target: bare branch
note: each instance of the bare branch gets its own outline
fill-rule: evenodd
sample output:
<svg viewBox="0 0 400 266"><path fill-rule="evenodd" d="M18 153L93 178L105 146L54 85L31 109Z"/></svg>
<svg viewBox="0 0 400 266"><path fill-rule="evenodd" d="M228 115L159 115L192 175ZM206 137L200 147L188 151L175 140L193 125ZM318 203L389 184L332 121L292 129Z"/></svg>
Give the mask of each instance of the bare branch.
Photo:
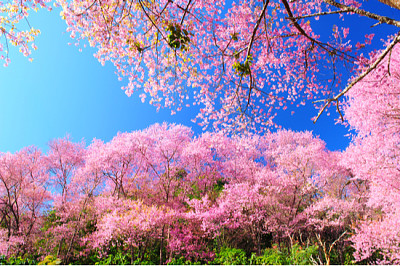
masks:
<svg viewBox="0 0 400 266"><path fill-rule="evenodd" d="M91 3L93 4L91 4L81 12L77 14L73 14L76 16L80 16L87 12L88 10L92 8L97 1L98 0L96 0Z"/></svg>
<svg viewBox="0 0 400 266"><path fill-rule="evenodd" d="M184 11L184 13L180 23L182 25L184 21L185 17L188 12L190 4L191 4L192 0L189 0L189 1Z"/></svg>
<svg viewBox="0 0 400 266"><path fill-rule="evenodd" d="M339 102L337 99L336 104L337 110L341 118L342 122L344 122L344 119L339 107Z"/></svg>
<svg viewBox="0 0 400 266"><path fill-rule="evenodd" d="M261 21L265 14L266 9L269 3L269 0L267 0L264 5L261 13L259 17L253 30L252 36L249 44L247 50L246 57L246 61L249 56L251 51L251 50L255 37L256 34Z"/></svg>
<svg viewBox="0 0 400 266"><path fill-rule="evenodd" d="M336 239L330 246L329 250L329 254L330 254L333 247L341 238L347 234L347 231L345 231L339 236L340 237Z"/></svg>

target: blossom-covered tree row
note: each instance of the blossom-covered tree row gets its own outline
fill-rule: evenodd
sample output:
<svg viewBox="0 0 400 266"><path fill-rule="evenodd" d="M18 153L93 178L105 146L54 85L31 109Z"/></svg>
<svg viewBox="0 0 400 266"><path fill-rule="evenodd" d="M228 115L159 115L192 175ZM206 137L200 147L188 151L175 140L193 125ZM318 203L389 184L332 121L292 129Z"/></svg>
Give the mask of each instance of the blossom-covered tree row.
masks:
<svg viewBox="0 0 400 266"><path fill-rule="evenodd" d="M344 153L327 151L324 142L307 132L296 132L284 130L262 136L252 135L228 137L221 133L206 133L195 138L190 128L172 124L156 124L144 130L119 134L107 143L96 139L87 147L82 143L73 143L67 138L54 140L49 143L49 151L45 155L33 146L12 154L6 153L0 155L0 205L1 217L0 252L8 258L35 254L37 260L49 255L60 259L64 263L118 263L116 255L124 256L125 263L146 263L160 264L186 261L203 263L215 261L228 249L237 250L261 263L267 251L285 252L299 248L306 250L313 249L313 253L308 255L306 263L348 263L354 259L363 262L399 262L397 222L398 208L394 180L381 183L375 181L375 176L369 177L363 170L368 171L362 163L364 157L354 154L358 147L355 143ZM388 185L385 191L377 189ZM385 167L380 171L391 171ZM369 148L360 143L362 148Z"/></svg>

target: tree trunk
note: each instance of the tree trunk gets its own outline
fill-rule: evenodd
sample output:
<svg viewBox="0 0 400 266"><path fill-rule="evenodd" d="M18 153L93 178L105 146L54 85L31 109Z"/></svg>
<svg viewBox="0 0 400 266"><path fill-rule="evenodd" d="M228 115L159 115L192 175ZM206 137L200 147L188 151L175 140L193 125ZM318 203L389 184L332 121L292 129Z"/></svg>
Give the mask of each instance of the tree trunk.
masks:
<svg viewBox="0 0 400 266"><path fill-rule="evenodd" d="M160 259L159 257L160 261L159 264L162 265L163 263L163 254L164 238L164 232L165 226L163 226L161 234L160 252Z"/></svg>

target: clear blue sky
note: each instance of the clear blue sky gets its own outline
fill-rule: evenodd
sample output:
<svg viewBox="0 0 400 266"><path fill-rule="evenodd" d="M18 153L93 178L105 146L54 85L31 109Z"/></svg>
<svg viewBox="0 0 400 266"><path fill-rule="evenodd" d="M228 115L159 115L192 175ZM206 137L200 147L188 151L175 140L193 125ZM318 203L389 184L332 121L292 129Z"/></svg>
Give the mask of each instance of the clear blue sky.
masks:
<svg viewBox="0 0 400 266"><path fill-rule="evenodd" d="M75 142L84 139L88 145L92 139L96 138L108 141L119 132L143 129L154 123L163 121L179 123L191 127L197 134L201 133L200 128L189 120L194 117L197 110L193 109L185 109L171 117L170 110L166 109L156 112L155 108L146 103L142 104L136 94L129 98L120 88L124 83L117 80L113 66L109 63L103 67L93 56L94 48L84 48L81 53L76 46L67 44L73 42L65 31L66 26L59 16L60 10L56 9L50 12L44 10L31 14L29 21L32 26L42 31L36 42L38 50L33 52L33 63L24 57L14 48L10 49L11 64L7 67L0 67L0 152L14 152L30 145L34 145L46 152L48 140L59 138L69 134ZM349 131L342 126L334 124L333 118L337 116L333 111L331 117L324 116L314 125L310 119L317 112L309 103L308 107L297 109L294 116L290 116L290 111L281 115L277 121L285 127L295 130L311 130L325 140L330 150L345 149L349 141L344 135ZM384 8L375 0L369 0L371 8ZM398 11L388 8L387 14L399 17ZM387 33L383 28L382 37Z"/></svg>

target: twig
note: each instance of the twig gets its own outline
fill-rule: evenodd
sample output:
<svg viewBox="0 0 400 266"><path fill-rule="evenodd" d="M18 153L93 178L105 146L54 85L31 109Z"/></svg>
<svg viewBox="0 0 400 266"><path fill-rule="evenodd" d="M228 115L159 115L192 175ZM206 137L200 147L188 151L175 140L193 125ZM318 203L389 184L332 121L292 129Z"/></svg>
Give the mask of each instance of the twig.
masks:
<svg viewBox="0 0 400 266"><path fill-rule="evenodd" d="M252 36L249 44L247 50L246 57L246 61L249 56L251 51L251 50L255 37L256 34L261 21L264 16L266 9L269 3L269 0L267 0L264 5L261 13L259 17L253 30Z"/></svg>

